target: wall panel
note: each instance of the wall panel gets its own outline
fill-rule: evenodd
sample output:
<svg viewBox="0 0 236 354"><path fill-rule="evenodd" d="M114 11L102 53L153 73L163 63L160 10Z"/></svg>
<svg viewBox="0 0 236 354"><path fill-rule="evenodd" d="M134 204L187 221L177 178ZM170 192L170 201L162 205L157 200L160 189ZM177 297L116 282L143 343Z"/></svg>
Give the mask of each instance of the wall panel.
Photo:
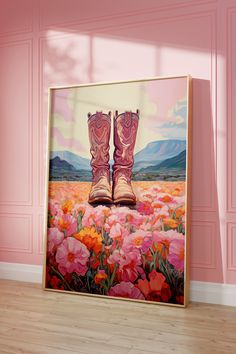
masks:
<svg viewBox="0 0 236 354"><path fill-rule="evenodd" d="M91 7L91 1L63 0L23 0L18 3L12 0L0 0L1 9L0 18L0 154L1 163L0 214L3 236L0 240L0 260L36 264L42 263L42 243L44 202L44 187L47 121L47 87L53 85L65 85L101 81L109 81L165 75L173 75L190 73L193 77L193 178L191 260L191 278L197 280L236 283L236 184L236 148L234 143L236 106L234 98L236 90L236 70L234 66L236 59L236 9L234 0L214 1L155 0L122 1L118 3L104 0ZM223 124L227 118L227 131L222 130ZM227 168L220 169L224 164L223 158L227 161ZM227 156L222 155L222 148L227 150Z"/></svg>

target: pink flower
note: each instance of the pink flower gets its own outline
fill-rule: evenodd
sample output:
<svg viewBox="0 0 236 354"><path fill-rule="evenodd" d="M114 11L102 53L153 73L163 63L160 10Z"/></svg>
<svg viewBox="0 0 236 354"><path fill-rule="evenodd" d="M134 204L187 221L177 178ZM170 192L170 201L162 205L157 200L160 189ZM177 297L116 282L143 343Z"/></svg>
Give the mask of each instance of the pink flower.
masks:
<svg viewBox="0 0 236 354"><path fill-rule="evenodd" d="M112 215L114 215L118 218L121 223L125 222L126 218L126 216L130 211L130 209L129 208L125 206L120 206L122 207L113 207L111 210Z"/></svg>
<svg viewBox="0 0 236 354"><path fill-rule="evenodd" d="M177 197L179 196L173 196L169 194L165 193L160 193L158 197L158 201L163 203L167 205L168 205L168 207L176 209L174 208L182 206L185 204L185 196Z"/></svg>
<svg viewBox="0 0 236 354"><path fill-rule="evenodd" d="M112 227L112 226L116 225L119 221L117 217L117 216L111 214L106 220L104 226L105 231L109 233Z"/></svg>
<svg viewBox="0 0 236 354"><path fill-rule="evenodd" d="M175 230L170 230L166 231L162 231L158 233L158 236L163 239L167 239L171 241L172 240L184 240L185 238L183 234L181 233L179 233Z"/></svg>
<svg viewBox="0 0 236 354"><path fill-rule="evenodd" d="M183 234L178 232L174 230L167 230L169 231L153 232L153 240L154 244L159 244L164 242L166 244L165 240L166 241L168 242L168 253L167 258L168 260L177 270L182 271L184 268L184 259L185 251L184 253L185 242L184 240L185 238Z"/></svg>
<svg viewBox="0 0 236 354"><path fill-rule="evenodd" d="M134 299L145 300L144 296L143 295L138 288L136 288L131 282L127 282L123 281L122 282L116 285L109 290L108 295L110 296L119 297L130 298Z"/></svg>
<svg viewBox="0 0 236 354"><path fill-rule="evenodd" d="M85 275L88 269L87 264L90 253L84 244L72 237L67 237L57 249L56 257L56 261L59 265L58 266L59 271L63 274L75 272L79 275Z"/></svg>
<svg viewBox="0 0 236 354"><path fill-rule="evenodd" d="M153 203L153 207L155 208L155 214L159 216L159 218L162 218L169 217L169 209L167 205L163 205L163 206Z"/></svg>
<svg viewBox="0 0 236 354"><path fill-rule="evenodd" d="M159 191L159 188L158 190L155 188L144 189L142 188L137 188L136 193L136 194L138 201L143 202L151 202L156 199L156 196Z"/></svg>
<svg viewBox="0 0 236 354"><path fill-rule="evenodd" d="M54 203L50 201L48 205L48 209L51 215L55 216L59 214L60 208L59 209L59 204L55 202L56 203Z"/></svg>
<svg viewBox="0 0 236 354"><path fill-rule="evenodd" d="M137 231L128 235L124 240L124 245L123 243L122 249L126 251L127 252L132 251L133 248L137 248L141 250L141 252L145 253L149 248L152 244L152 236L151 232L143 231L144 230L140 230L138 231Z"/></svg>
<svg viewBox="0 0 236 354"><path fill-rule="evenodd" d="M84 202L85 203L76 203L73 208L72 211L72 215L75 215L73 216L78 217L78 214L84 215L84 214L88 207L89 208L93 209L89 204Z"/></svg>
<svg viewBox="0 0 236 354"><path fill-rule="evenodd" d="M134 210L129 210L127 213L126 218L126 222L130 225L136 227L140 227L140 226L143 222L145 220L145 216L141 215L138 211Z"/></svg>
<svg viewBox="0 0 236 354"><path fill-rule="evenodd" d="M93 218L94 214L94 210L93 207L89 206L85 209L83 216L82 223L83 228L84 227L89 227L94 226L95 222Z"/></svg>
<svg viewBox="0 0 236 354"><path fill-rule="evenodd" d="M177 270L182 271L183 271L184 267L184 260L185 252L184 248L185 244L184 245L184 240L179 239L175 239L170 243L169 250L168 260Z"/></svg>
<svg viewBox="0 0 236 354"><path fill-rule="evenodd" d="M112 207L110 211L111 211L109 216L106 219L104 226L105 231L106 231L109 233L112 227L116 225L117 223L120 224L124 225L126 223L126 219L127 213L131 210L127 207Z"/></svg>
<svg viewBox="0 0 236 354"><path fill-rule="evenodd" d="M115 224L111 227L109 235L110 237L111 238L115 240L115 239L119 240L123 240L128 234L128 230L123 227L120 223L117 223Z"/></svg>
<svg viewBox="0 0 236 354"><path fill-rule="evenodd" d="M174 199L175 203L179 205L177 206L181 206L185 205L186 200L185 195L181 196L175 196Z"/></svg>
<svg viewBox="0 0 236 354"><path fill-rule="evenodd" d="M53 253L54 248L60 244L61 244L64 238L64 234L55 227L48 229L48 251L51 253Z"/></svg>
<svg viewBox="0 0 236 354"><path fill-rule="evenodd" d="M58 219L57 221L57 225L60 230L64 232L66 236L70 236L76 232L77 225L77 221L74 217L69 214L62 214Z"/></svg>
<svg viewBox="0 0 236 354"><path fill-rule="evenodd" d="M158 211L155 210L152 215L149 215L147 220L140 226L141 229L146 230L150 230L152 231L161 229L162 223L162 218L169 215L169 214L166 210L162 212Z"/></svg>
<svg viewBox="0 0 236 354"><path fill-rule="evenodd" d="M144 215L151 215L154 211L154 209L151 202L147 201L143 202L138 202L136 206L137 211L141 214Z"/></svg>
<svg viewBox="0 0 236 354"><path fill-rule="evenodd" d="M98 228L99 228L103 227L105 219L109 214L110 213L110 209L109 208L105 206L100 205L94 208L93 208L89 206L87 207L83 216L82 222L82 226L85 227L89 227L94 226Z"/></svg>
<svg viewBox="0 0 236 354"><path fill-rule="evenodd" d="M151 193L151 194L156 196L157 194L161 192L161 187L159 185L155 185L152 187L148 189L149 193Z"/></svg>
<svg viewBox="0 0 236 354"><path fill-rule="evenodd" d="M120 278L124 281L129 281L134 282L141 273L142 277L144 272L143 269L140 267L141 263L141 255L139 250L134 248L133 249L126 252L122 249L118 249L114 250L107 260L108 264L118 264L118 274Z"/></svg>

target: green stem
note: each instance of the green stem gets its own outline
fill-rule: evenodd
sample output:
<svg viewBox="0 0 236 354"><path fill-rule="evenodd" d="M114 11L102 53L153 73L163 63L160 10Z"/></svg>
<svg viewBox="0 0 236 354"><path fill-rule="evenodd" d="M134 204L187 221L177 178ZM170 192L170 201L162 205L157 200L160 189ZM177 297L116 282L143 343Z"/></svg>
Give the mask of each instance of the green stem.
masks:
<svg viewBox="0 0 236 354"><path fill-rule="evenodd" d="M161 261L161 265L164 271L165 276L169 284L173 286L173 282L172 278L170 274L170 269L167 268L170 268L166 265L165 264L163 260Z"/></svg>
<svg viewBox="0 0 236 354"><path fill-rule="evenodd" d="M82 217L81 213L79 213L77 219L77 232L79 232L81 230L82 226Z"/></svg>
<svg viewBox="0 0 236 354"><path fill-rule="evenodd" d="M156 264L157 256L157 252L155 252L153 256L154 270L156 270Z"/></svg>
<svg viewBox="0 0 236 354"><path fill-rule="evenodd" d="M112 275L110 279L110 282L109 286L110 288L114 280L116 272L118 266L119 265L115 264L114 269Z"/></svg>
<svg viewBox="0 0 236 354"><path fill-rule="evenodd" d="M64 278L62 274L59 272L51 265L51 268L53 271L62 281L68 288L70 291L74 291L73 290L68 283Z"/></svg>

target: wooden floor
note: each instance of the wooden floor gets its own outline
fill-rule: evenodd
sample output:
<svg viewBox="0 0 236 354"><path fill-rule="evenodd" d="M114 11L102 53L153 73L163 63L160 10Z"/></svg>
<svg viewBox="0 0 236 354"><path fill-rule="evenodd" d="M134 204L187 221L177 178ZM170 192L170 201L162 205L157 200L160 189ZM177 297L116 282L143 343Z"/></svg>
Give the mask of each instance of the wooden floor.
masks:
<svg viewBox="0 0 236 354"><path fill-rule="evenodd" d="M124 301L42 291L40 285L12 281L0 280L0 354L7 354L21 353L30 354L78 354L150 354L154 353L163 354L175 353L186 354L225 354L236 353L236 308L193 303L186 309L129 302Z"/></svg>

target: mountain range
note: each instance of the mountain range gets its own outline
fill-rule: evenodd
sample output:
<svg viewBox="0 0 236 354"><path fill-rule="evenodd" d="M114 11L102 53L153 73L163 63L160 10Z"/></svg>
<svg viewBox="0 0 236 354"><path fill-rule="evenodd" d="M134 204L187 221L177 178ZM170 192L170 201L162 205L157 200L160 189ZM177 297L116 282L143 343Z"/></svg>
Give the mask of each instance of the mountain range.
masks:
<svg viewBox="0 0 236 354"><path fill-rule="evenodd" d="M154 179L156 171L160 170L167 170L171 171L175 169L180 170L184 173L186 162L186 141L174 139L172 140L163 140L151 142L143 149L134 155L134 161L133 174L137 175L141 172L145 181L145 174L149 173L153 174L153 179ZM50 153L50 180L76 180L87 181L91 180L91 171L90 160L75 154L69 151L55 151Z"/></svg>
<svg viewBox="0 0 236 354"><path fill-rule="evenodd" d="M154 165L156 165L167 159L171 158L178 155L178 154L186 149L186 140L181 140L174 139L172 140L163 140L151 142L142 150L135 154L134 159L134 165L133 170L136 171Z"/></svg>
<svg viewBox="0 0 236 354"><path fill-rule="evenodd" d="M62 160L59 156L53 157L55 158L50 159L50 170L59 171L63 170L64 171L76 171L76 168L65 160Z"/></svg>
<svg viewBox="0 0 236 354"><path fill-rule="evenodd" d="M172 169L172 170L176 169L181 170L185 170L186 168L186 149L179 154L169 159L167 159L160 163L156 165L154 165L144 168L141 169L140 172L150 172L157 171L165 169Z"/></svg>
<svg viewBox="0 0 236 354"><path fill-rule="evenodd" d="M50 153L50 159L52 159L56 157L59 157L60 159L65 161L72 165L77 170L90 170L91 168L90 164L90 160L82 157L69 151L55 151Z"/></svg>

